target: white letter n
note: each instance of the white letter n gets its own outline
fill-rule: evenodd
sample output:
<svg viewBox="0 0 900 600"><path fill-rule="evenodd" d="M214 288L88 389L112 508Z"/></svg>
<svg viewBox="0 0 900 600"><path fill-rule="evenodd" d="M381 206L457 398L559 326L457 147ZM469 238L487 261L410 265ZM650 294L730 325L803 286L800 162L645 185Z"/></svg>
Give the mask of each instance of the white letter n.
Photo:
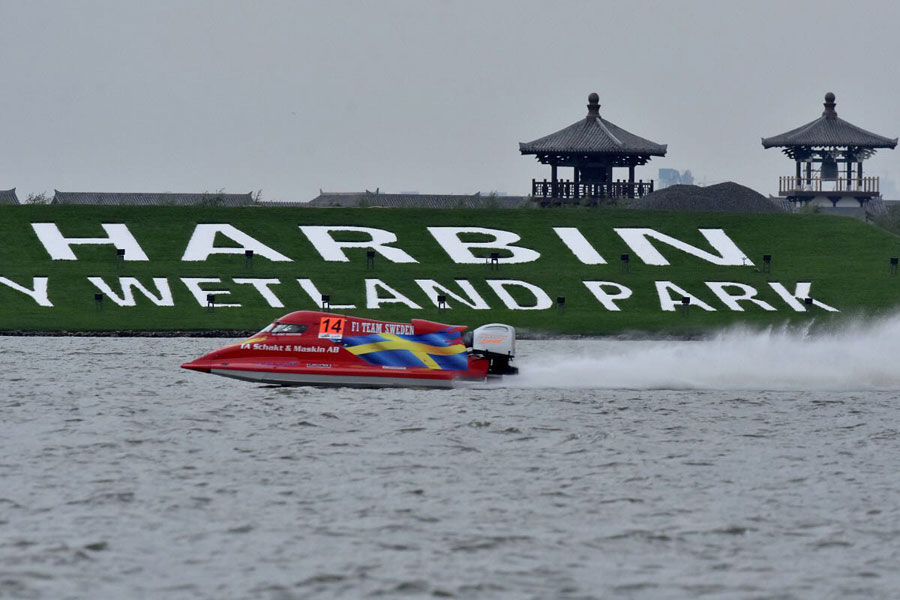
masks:
<svg viewBox="0 0 900 600"><path fill-rule="evenodd" d="M664 256L649 242L651 238L713 264L724 266L754 266L750 260L725 233L722 229L698 229L702 235L719 254L711 253L649 228L614 228L616 232L645 264L664 266L670 264Z"/></svg>
<svg viewBox="0 0 900 600"><path fill-rule="evenodd" d="M49 307L54 307L48 297L48 277L33 277L33 291L5 277L0 277L0 283L29 296L40 306Z"/></svg>

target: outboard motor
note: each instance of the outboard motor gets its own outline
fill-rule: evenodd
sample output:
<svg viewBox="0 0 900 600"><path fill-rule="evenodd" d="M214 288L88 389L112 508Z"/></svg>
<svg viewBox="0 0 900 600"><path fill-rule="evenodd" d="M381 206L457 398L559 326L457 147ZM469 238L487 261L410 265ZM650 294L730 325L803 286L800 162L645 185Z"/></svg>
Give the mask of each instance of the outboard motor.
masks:
<svg viewBox="0 0 900 600"><path fill-rule="evenodd" d="M518 369L510 364L515 355L515 328L506 324L492 323L476 328L472 335L471 347L474 355L488 359L490 363L488 373L494 375L509 375L518 373Z"/></svg>

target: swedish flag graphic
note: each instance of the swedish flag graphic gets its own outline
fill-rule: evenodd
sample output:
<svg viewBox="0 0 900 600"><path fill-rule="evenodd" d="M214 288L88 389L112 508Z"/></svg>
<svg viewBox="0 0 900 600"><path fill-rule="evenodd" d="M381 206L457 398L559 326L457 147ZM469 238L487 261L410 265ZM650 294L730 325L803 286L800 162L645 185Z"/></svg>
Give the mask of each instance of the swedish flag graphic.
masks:
<svg viewBox="0 0 900 600"><path fill-rule="evenodd" d="M384 333L342 338L346 350L360 357L371 364L398 367L412 367L447 370L468 370L468 360L465 347L462 343L459 331L454 331L449 329L427 334L415 335L403 335Z"/></svg>

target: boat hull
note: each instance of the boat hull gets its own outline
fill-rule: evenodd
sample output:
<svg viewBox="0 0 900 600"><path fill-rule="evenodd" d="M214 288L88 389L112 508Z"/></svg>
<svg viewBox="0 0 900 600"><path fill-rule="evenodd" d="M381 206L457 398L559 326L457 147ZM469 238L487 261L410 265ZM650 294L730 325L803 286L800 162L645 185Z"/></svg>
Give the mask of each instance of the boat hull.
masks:
<svg viewBox="0 0 900 600"><path fill-rule="evenodd" d="M352 387L366 388L403 387L448 389L458 386L462 379L439 379L419 377L398 377L354 375L338 375L304 372L306 373L219 369L210 369L210 373L234 379L272 385L291 386ZM475 380L467 380L477 383L484 383L485 379Z"/></svg>

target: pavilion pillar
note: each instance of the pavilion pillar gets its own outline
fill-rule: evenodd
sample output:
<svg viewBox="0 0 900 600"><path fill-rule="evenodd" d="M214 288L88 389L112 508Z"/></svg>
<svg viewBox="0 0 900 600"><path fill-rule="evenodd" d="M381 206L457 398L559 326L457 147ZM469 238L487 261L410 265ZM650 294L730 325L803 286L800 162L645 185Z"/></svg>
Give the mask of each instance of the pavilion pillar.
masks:
<svg viewBox="0 0 900 600"><path fill-rule="evenodd" d="M807 161L806 166L806 183L808 186L811 185L811 181L812 177L811 175L812 171L812 163L811 161Z"/></svg>
<svg viewBox="0 0 900 600"><path fill-rule="evenodd" d="M574 172L573 181L574 187L573 194L573 198L577 199L580 198L580 192L579 188L580 180L580 170L578 166L574 166Z"/></svg>
<svg viewBox="0 0 900 600"><path fill-rule="evenodd" d="M556 163L551 163L551 198L559 198L558 182L557 167Z"/></svg>
<svg viewBox="0 0 900 600"><path fill-rule="evenodd" d="M629 189L627 194L629 198L634 198L635 196L634 181L635 183L635 165L631 164L629 167Z"/></svg>
<svg viewBox="0 0 900 600"><path fill-rule="evenodd" d="M801 162L798 158L796 161L796 176L795 189L800 189L802 181L801 180L802 176L801 171Z"/></svg>
<svg viewBox="0 0 900 600"><path fill-rule="evenodd" d="M858 161L857 166L857 176L860 181L862 180L863 176L863 163L862 161Z"/></svg>
<svg viewBox="0 0 900 600"><path fill-rule="evenodd" d="M846 172L847 189L850 190L852 183L852 171L853 159L852 155L847 154L847 174Z"/></svg>

